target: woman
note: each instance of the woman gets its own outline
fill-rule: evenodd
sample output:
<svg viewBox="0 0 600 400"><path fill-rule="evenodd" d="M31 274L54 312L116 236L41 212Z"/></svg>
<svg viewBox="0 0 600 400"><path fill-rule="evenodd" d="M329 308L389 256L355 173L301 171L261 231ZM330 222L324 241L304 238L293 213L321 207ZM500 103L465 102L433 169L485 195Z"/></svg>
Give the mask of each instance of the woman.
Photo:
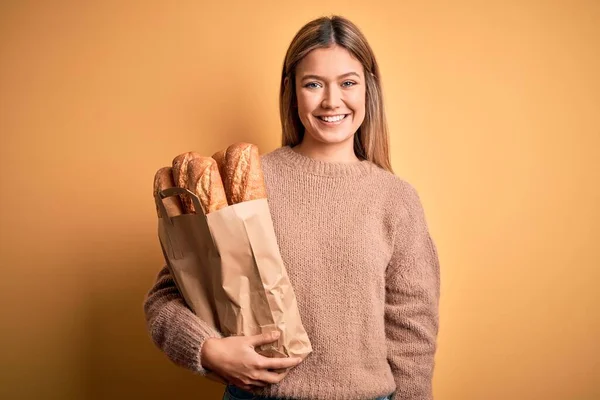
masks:
<svg viewBox="0 0 600 400"><path fill-rule="evenodd" d="M357 399L430 399L438 328L439 266L435 246L430 236L418 195L412 186L393 174L389 158L388 138L378 66L370 46L356 26L341 16L315 19L306 25L294 37L285 57L280 90L280 109L283 132L283 146L261 157L270 208L281 253L297 298L302 320L314 350L301 362L295 359L271 359L259 355L253 347L277 340L266 335L226 338L199 319L186 307L165 267L144 302L147 319L153 341L176 363L201 374L211 371L229 382L223 399ZM285 374L273 371L290 367Z"/></svg>

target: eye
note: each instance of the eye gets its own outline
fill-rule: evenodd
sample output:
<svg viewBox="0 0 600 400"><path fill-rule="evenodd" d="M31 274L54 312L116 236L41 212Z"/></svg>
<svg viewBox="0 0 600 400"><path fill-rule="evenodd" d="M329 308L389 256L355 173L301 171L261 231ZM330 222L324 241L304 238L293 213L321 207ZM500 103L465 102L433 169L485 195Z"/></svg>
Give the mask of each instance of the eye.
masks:
<svg viewBox="0 0 600 400"><path fill-rule="evenodd" d="M304 86L304 87L309 88L316 88L316 86L310 86L313 85L319 85L319 84L315 82L311 82L305 85Z"/></svg>
<svg viewBox="0 0 600 400"><path fill-rule="evenodd" d="M350 87L356 85L356 82L352 81L345 81L342 85L346 87ZM346 85L346 84L350 84L351 85Z"/></svg>

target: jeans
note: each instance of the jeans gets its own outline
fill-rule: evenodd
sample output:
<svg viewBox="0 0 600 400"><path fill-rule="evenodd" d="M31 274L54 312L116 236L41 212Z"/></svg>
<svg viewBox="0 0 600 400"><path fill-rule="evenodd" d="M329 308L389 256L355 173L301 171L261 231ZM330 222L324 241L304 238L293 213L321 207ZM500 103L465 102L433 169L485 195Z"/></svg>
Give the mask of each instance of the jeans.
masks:
<svg viewBox="0 0 600 400"><path fill-rule="evenodd" d="M267 397L259 396L247 391L241 389L233 385L227 385L222 400L279 400L281 399L271 397ZM377 398L372 400L392 400L393 393L386 396Z"/></svg>

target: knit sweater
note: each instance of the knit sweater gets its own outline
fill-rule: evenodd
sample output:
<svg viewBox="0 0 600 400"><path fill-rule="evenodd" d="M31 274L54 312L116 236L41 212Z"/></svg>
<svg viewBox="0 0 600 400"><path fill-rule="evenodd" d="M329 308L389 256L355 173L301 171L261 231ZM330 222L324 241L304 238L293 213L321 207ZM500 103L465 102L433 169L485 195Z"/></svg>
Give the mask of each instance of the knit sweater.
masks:
<svg viewBox="0 0 600 400"><path fill-rule="evenodd" d="M286 145L261 156L270 210L283 261L294 289L301 318L314 350L279 383L260 390L261 395L302 400L368 400L396 391L395 400L432 400L432 380L438 328L438 310L440 287L440 273L436 248L430 236L419 196L413 187L404 180L366 160L347 163L319 161L298 153ZM172 362L203 375L207 372L202 366L200 355L205 339L223 335L195 316L185 304L167 269L163 267L154 286L147 295L144 306L149 332L154 342Z"/></svg>

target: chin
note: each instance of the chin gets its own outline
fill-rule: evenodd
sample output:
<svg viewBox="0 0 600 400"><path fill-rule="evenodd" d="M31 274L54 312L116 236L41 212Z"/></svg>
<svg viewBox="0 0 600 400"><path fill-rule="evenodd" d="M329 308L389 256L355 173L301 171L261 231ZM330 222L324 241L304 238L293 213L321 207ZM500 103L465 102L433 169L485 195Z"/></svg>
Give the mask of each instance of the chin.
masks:
<svg viewBox="0 0 600 400"><path fill-rule="evenodd" d="M335 133L321 133L317 135L311 135L315 140L324 144L337 144L344 143L348 141L353 141L354 137L354 133Z"/></svg>

